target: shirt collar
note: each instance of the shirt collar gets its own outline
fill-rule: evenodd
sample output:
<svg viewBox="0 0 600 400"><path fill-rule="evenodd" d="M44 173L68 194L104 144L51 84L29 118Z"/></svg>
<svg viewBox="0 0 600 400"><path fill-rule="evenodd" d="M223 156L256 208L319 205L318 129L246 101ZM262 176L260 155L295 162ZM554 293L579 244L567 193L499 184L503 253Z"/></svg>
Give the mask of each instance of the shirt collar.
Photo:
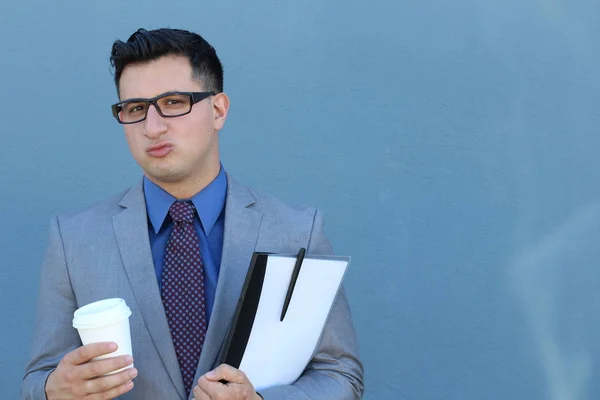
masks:
<svg viewBox="0 0 600 400"><path fill-rule="evenodd" d="M221 166L218 176L207 186L190 199L196 208L203 229L206 235L209 235L224 207L225 203L227 188L227 178L223 167ZM171 206L177 199L144 176L143 185L147 211L154 232L158 233L162 226Z"/></svg>

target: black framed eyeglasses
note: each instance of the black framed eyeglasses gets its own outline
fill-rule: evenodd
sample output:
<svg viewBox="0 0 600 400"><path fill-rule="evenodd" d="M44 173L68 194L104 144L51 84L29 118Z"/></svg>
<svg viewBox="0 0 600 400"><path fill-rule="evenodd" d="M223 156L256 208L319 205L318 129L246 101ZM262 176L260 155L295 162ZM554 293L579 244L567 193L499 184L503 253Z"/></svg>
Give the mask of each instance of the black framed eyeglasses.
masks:
<svg viewBox="0 0 600 400"><path fill-rule="evenodd" d="M208 97L215 95L216 92L211 91L209 92L171 92L165 93L150 99L144 98L136 98L130 99L111 105L113 115L120 124L131 124L140 122L146 119L148 110L150 105L154 105L158 113L163 117L177 117L185 115L191 112L192 106Z"/></svg>

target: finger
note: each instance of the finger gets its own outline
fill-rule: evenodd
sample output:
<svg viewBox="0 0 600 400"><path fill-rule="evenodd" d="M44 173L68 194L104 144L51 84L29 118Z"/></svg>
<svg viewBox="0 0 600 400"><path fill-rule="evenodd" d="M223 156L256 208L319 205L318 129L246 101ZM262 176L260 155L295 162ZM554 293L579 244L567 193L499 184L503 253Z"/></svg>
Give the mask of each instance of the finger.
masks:
<svg viewBox="0 0 600 400"><path fill-rule="evenodd" d="M128 382L134 379L138 375L138 371L134 368L130 368L117 374L99 377L94 379L88 380L85 383L85 390L87 394L101 393L103 394L108 391L121 387Z"/></svg>
<svg viewBox="0 0 600 400"><path fill-rule="evenodd" d="M108 354L117 350L117 345L113 342L101 342L97 343L94 343L82 346L66 354L63 360L66 363L74 365L78 365L86 363L92 359L99 356L103 355Z"/></svg>
<svg viewBox="0 0 600 400"><path fill-rule="evenodd" d="M244 383L247 379L245 374L240 370L232 367L226 364L221 364L215 369L205 374L206 379L210 381L214 381L225 380L229 382L238 383Z"/></svg>
<svg viewBox="0 0 600 400"><path fill-rule="evenodd" d="M102 376L106 374L128 366L133 363L133 358L129 355L124 355L100 360L91 361L86 364L78 366L77 375L80 379L86 380Z"/></svg>
<svg viewBox="0 0 600 400"><path fill-rule="evenodd" d="M134 385L133 381L128 381L123 384L117 387L108 390L101 393L97 397L92 396L95 400L96 398L101 399L113 399L118 397L128 392L133 389Z"/></svg>
<svg viewBox="0 0 600 400"><path fill-rule="evenodd" d="M197 385L193 387L193 390L194 400L210 400L210 396Z"/></svg>

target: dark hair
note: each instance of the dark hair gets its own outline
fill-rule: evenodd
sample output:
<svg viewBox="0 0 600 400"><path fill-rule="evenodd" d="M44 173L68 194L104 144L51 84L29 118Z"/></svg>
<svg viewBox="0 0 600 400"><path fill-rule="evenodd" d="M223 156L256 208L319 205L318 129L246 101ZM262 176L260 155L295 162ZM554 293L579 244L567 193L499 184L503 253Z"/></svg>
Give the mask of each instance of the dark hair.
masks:
<svg viewBox="0 0 600 400"><path fill-rule="evenodd" d="M142 63L152 61L168 55L186 56L192 65L193 78L202 82L205 91L223 92L223 69L215 50L208 42L199 35L185 30L164 28L150 31L139 29L130 36L126 43L118 40L113 43L110 60L111 64L114 69L114 79L118 92L121 74L126 66L133 63Z"/></svg>

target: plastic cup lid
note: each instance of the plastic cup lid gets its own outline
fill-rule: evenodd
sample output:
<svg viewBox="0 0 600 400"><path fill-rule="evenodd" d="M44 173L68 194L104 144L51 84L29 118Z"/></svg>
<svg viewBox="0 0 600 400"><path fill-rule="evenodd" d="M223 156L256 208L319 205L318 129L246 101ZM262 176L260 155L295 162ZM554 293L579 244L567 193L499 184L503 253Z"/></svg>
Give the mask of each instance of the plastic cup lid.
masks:
<svg viewBox="0 0 600 400"><path fill-rule="evenodd" d="M74 328L79 329L92 329L115 323L123 319L127 318L131 315L131 311L122 298L110 298L88 304L76 310L74 316L72 323Z"/></svg>

